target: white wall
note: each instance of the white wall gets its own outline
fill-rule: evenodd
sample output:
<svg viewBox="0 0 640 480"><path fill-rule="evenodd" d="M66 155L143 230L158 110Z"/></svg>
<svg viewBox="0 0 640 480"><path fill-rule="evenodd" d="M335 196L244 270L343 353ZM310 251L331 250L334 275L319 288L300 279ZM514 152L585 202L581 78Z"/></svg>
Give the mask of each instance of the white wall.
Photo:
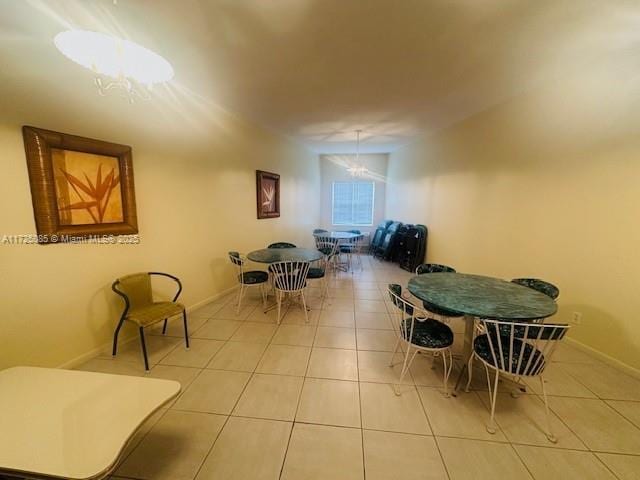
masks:
<svg viewBox="0 0 640 480"><path fill-rule="evenodd" d="M388 154L368 154L359 156L359 163L368 169L368 173L360 179L375 182L373 226L344 225L336 226L332 225L332 186L335 181L353 181L354 177L347 171L348 166L355 164L355 155L320 155L321 181L321 220L320 227L329 230L339 230L358 229L365 233L375 231L376 226L384 219L385 211L386 181Z"/></svg>

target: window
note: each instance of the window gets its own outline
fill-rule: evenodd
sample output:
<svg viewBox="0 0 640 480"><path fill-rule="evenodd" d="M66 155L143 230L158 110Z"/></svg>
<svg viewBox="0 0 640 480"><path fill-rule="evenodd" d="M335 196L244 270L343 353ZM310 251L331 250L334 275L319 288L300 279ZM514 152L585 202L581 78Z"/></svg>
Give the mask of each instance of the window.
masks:
<svg viewBox="0 0 640 480"><path fill-rule="evenodd" d="M332 221L333 225L356 225L369 226L373 225L374 191L374 182L333 182L332 209Z"/></svg>

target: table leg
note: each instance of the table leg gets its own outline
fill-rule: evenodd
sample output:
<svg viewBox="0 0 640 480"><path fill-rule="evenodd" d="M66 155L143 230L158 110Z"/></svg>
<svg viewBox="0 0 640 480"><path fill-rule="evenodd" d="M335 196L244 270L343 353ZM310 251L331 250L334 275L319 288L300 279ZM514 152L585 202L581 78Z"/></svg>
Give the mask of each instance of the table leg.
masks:
<svg viewBox="0 0 640 480"><path fill-rule="evenodd" d="M457 395L460 384L464 376L465 372L469 375L466 371L468 367L468 363L473 351L472 347L473 339L474 317L469 315L464 316L465 325L464 340L462 356L463 364L457 379L454 390L453 395Z"/></svg>

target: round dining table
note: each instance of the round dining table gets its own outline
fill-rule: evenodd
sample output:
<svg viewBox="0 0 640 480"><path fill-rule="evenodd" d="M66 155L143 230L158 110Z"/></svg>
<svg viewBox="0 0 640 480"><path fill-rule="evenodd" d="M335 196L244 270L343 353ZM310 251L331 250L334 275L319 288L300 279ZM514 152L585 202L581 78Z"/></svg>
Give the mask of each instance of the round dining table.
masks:
<svg viewBox="0 0 640 480"><path fill-rule="evenodd" d="M408 290L416 297L423 301L426 309L433 307L463 316L465 321L465 332L463 352L464 364L456 384L457 388L467 366L468 360L472 354L473 326L475 318L498 319L525 322L546 318L556 313L557 305L553 299L531 288L497 278L478 275L455 273L429 273L412 277L408 284Z"/></svg>
<svg viewBox="0 0 640 480"><path fill-rule="evenodd" d="M247 258L252 261L260 263L271 263L285 261L313 262L323 258L323 253L315 249L299 248L267 248L253 251L247 254Z"/></svg>
<svg viewBox="0 0 640 480"><path fill-rule="evenodd" d="M325 232L315 233L312 235L339 240L351 240L365 236L361 233L357 233L342 231L332 231L330 232Z"/></svg>

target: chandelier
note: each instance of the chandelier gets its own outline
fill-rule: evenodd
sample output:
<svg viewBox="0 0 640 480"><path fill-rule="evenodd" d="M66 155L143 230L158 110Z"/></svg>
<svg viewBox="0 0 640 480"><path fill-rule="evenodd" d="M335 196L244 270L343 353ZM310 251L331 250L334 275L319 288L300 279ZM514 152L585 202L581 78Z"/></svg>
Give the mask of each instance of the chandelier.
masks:
<svg viewBox="0 0 640 480"><path fill-rule="evenodd" d="M359 152L360 136L361 130L356 130L356 157L355 164L348 167L347 170L353 177L363 177L368 173L368 169L363 165L359 164Z"/></svg>
<svg viewBox="0 0 640 480"><path fill-rule="evenodd" d="M99 32L80 30L69 30L58 33L54 38L54 44L61 53L74 62L94 72L94 82L100 95L105 95L112 90L119 91L131 104L137 99L149 99L153 85L171 80L174 75L174 71L170 63L160 55L136 43Z"/></svg>

